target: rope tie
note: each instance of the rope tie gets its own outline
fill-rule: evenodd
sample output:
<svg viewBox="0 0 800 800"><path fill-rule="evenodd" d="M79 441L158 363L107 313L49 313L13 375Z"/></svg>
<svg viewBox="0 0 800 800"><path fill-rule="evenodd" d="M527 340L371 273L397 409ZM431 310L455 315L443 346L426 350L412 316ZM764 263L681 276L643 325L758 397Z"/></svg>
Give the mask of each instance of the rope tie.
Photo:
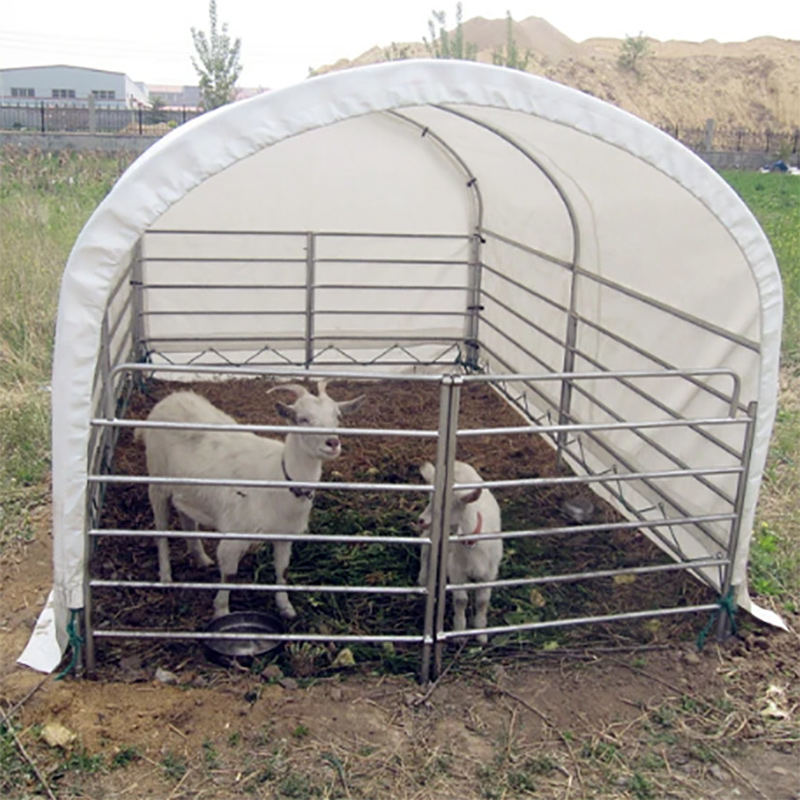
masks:
<svg viewBox="0 0 800 800"><path fill-rule="evenodd" d="M81 637L76 628L76 623L79 613L78 609L70 609L70 617L66 627L69 645L72 654L70 662L56 677L55 680L61 680L71 672L75 670L80 660L80 652L85 640Z"/></svg>
<svg viewBox="0 0 800 800"><path fill-rule="evenodd" d="M718 603L719 609L712 612L710 618L698 635L697 640L697 647L698 651L702 651L704 647L706 640L714 624L722 613L726 614L731 627L731 632L734 636L737 630L735 617L736 611L736 604L733 598L733 587L731 587L726 595L719 598Z"/></svg>

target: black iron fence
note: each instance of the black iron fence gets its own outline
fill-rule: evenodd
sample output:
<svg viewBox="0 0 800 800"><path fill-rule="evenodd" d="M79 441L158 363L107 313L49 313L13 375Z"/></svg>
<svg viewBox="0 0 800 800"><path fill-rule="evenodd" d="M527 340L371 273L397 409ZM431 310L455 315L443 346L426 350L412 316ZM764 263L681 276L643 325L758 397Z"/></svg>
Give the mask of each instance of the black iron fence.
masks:
<svg viewBox="0 0 800 800"><path fill-rule="evenodd" d="M124 135L159 136L203 112L195 108L163 109L64 106L45 101L33 104L16 104L0 103L0 130L51 133L74 132L106 133ZM738 153L762 153L766 156L797 157L800 150L800 129L782 130L767 128L759 130L733 126L727 127L717 126L714 120L708 120L704 127L698 127L665 121L657 126L697 153L721 152Z"/></svg>
<svg viewBox="0 0 800 800"><path fill-rule="evenodd" d="M728 127L719 127L710 119L704 127L685 126L678 123L663 123L657 126L694 151L702 153L715 151L736 152L761 152L768 155L781 155L785 157L797 154L800 149L800 129L788 130L765 129L757 130L734 126Z"/></svg>
<svg viewBox="0 0 800 800"><path fill-rule="evenodd" d="M165 134L173 128L200 114L199 110L190 108L172 109L161 109L64 106L43 101L35 104L14 104L0 103L0 130L50 133L61 132L82 132L156 136Z"/></svg>

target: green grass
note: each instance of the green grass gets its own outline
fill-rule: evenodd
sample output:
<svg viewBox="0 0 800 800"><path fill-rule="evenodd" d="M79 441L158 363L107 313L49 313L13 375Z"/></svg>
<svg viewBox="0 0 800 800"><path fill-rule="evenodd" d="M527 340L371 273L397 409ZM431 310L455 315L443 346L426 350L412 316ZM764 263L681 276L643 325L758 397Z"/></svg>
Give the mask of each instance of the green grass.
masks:
<svg viewBox="0 0 800 800"><path fill-rule="evenodd" d="M778 173L763 174L758 172L724 171L722 175L738 193L751 209L769 238L780 268L784 289L783 363L800 368L800 177Z"/></svg>
<svg viewBox="0 0 800 800"><path fill-rule="evenodd" d="M0 333L0 533L0 548L15 538L29 536L28 515L31 507L41 504L46 497L50 450L50 400L48 392L59 284L70 249L86 220L130 161L129 155L66 152L51 154L6 147L0 148Z"/></svg>
<svg viewBox="0 0 800 800"><path fill-rule="evenodd" d="M792 612L800 608L800 466L798 459L800 440L800 398L796 379L800 372L800 177L778 173L727 171L722 173L751 209L769 238L781 272L784 295L784 315L782 353L785 380L793 381L792 386L781 394L763 486L757 524L751 545L750 562L750 584L755 593Z"/></svg>

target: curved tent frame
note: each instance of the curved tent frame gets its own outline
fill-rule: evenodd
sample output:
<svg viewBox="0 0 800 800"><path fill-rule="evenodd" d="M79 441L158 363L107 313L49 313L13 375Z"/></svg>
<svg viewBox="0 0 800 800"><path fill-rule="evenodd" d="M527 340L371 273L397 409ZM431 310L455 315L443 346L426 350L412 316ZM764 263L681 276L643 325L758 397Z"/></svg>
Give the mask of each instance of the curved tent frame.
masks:
<svg viewBox="0 0 800 800"><path fill-rule="evenodd" d="M490 251L511 281L541 281L543 295L551 291L546 269L519 266L502 243L514 239L534 265L543 253L568 274L553 282L567 330L560 333L570 342L580 321L588 332L597 318L614 320L631 340L653 341L665 348L663 362L687 368L726 368L741 376L737 407L756 409L731 580L739 604L777 625L781 619L754 606L747 595L746 570L750 534L776 406L782 308L781 280L770 245L750 211L730 187L698 157L659 130L617 108L572 89L526 73L474 63L419 60L376 65L322 76L215 110L182 126L152 146L126 171L84 227L67 262L60 293L52 381L54 587L22 662L43 670L55 669L66 647L68 611L83 608L86 577L87 481L91 427L106 311L147 233L170 229L247 231L265 218L275 231L348 230L465 234L473 263L476 247ZM668 306L683 328L674 341L647 316L627 319L628 309L644 297L653 298L653 317ZM469 316L463 331L468 363L477 365L478 313ZM571 380L563 380L560 401L561 410L582 403ZM726 344L701 358L697 354L708 331L722 335ZM557 348L564 374L576 369L574 347ZM482 286L472 270L469 308L478 307ZM609 353L612 343L586 335L593 353ZM609 286L627 298L627 304L609 297ZM498 357L493 365L501 370L515 365Z"/></svg>

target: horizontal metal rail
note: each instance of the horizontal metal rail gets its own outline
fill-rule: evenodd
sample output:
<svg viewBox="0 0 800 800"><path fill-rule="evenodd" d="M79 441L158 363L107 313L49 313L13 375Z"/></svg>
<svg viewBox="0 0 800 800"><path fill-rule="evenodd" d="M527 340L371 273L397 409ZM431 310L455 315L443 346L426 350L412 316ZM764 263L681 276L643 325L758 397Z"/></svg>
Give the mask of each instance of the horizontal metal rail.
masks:
<svg viewBox="0 0 800 800"><path fill-rule="evenodd" d="M228 334L215 335L211 334L207 334L200 336L150 336L145 341L149 343L184 343L209 342L229 344L263 344L265 340L284 342L305 342L306 338L301 335L289 335L247 336ZM432 344L440 344L446 342L460 343L464 340L458 336L429 336L406 334L398 336L371 334L356 334L338 333L311 337L313 341L338 341L376 343L393 342L397 343Z"/></svg>
<svg viewBox="0 0 800 800"><path fill-rule="evenodd" d="M460 631L443 631L437 634L437 639L446 640L469 637L481 634L494 635L506 633L542 630L560 627L569 627L587 624L595 624L654 618L692 613L707 612L717 612L720 608L719 604L713 603L642 611L624 612L613 614L567 618L514 625L479 628L471 628Z"/></svg>
<svg viewBox="0 0 800 800"><path fill-rule="evenodd" d="M417 547L431 544L431 539L420 536L402 536L309 534L287 533L267 533L199 531L149 530L92 528L87 533L92 537L125 538L135 537L140 538L202 539L207 540L237 540L267 542L281 541L327 543L409 545Z"/></svg>
<svg viewBox="0 0 800 800"><path fill-rule="evenodd" d="M196 423L166 422L168 421L92 418L90 422L91 426L147 429L200 430L239 433L304 433L337 434L344 436L373 436L435 438L438 432L432 429L419 429L316 427L291 425ZM537 435L561 432L620 431L642 428L677 428L695 426L743 426L749 421L744 418L710 417L687 420L647 420L639 422L621 422L527 425L483 428L462 428L457 431L457 437L464 438L479 436L526 434Z"/></svg>
<svg viewBox="0 0 800 800"><path fill-rule="evenodd" d="M400 375L396 373L372 371L365 375L364 371L307 369L300 367L290 367L272 366L266 367L240 366L232 364L207 366L203 365L158 365L136 362L127 362L115 366L112 371L147 372L170 372L178 374L195 374L216 375L221 374L242 375L254 377L297 378L308 380L332 379L370 381L408 381L424 383L441 383L442 375L406 374Z"/></svg>
<svg viewBox="0 0 800 800"><path fill-rule="evenodd" d="M204 590L216 590L275 593L280 592L313 593L398 595L426 595L427 589L416 585L392 587L346 585L253 584L249 583L207 582L168 582L135 580L131 581L92 579L88 584L93 588L161 589L170 591L181 589Z"/></svg>
<svg viewBox="0 0 800 800"><path fill-rule="evenodd" d="M316 238L390 239L431 240L469 240L471 235L460 233L447 234L439 233L400 232L325 231L313 232ZM243 229L239 230L205 229L201 230L193 229L166 229L151 228L146 231L146 236L157 234L175 235L228 236L289 237L302 237L304 241L309 232L305 230L271 230Z"/></svg>
<svg viewBox="0 0 800 800"><path fill-rule="evenodd" d="M541 293L536 291L529 286L499 271L484 261L481 264L481 268L486 270L487 272L524 293L561 312L566 315L569 311L568 307ZM482 289L482 296L487 296L495 302L501 304L503 303L493 295ZM511 310L507 305L506 310ZM531 322L527 318L525 322Z"/></svg>
<svg viewBox="0 0 800 800"><path fill-rule="evenodd" d="M422 536L392 536L348 534L337 535L325 534L269 533L200 531L152 530L109 528L93 528L88 531L90 537L129 538L171 538L176 539L239 540L267 542L278 541L339 543L348 544L381 544L421 546L431 544L430 539ZM727 522L737 518L733 512L692 516L659 518L596 524L585 523L574 525L515 530L471 535L469 541L497 540L511 540L592 533L615 532L713 522Z"/></svg>
<svg viewBox="0 0 800 800"><path fill-rule="evenodd" d="M334 634L289 634L276 632L267 634L195 631L162 631L141 629L131 630L120 629L116 630L102 629L92 629L92 635L98 638L117 639L148 639L200 641L209 640L229 640L299 642L329 642L352 643L368 642L381 643L404 643L415 644L432 643L432 639L427 638L422 635L378 635Z"/></svg>
<svg viewBox="0 0 800 800"><path fill-rule="evenodd" d="M290 257L240 256L235 257L227 256L206 257L194 256L143 256L141 260L143 264L150 263L210 264L283 264L288 265L305 263L305 259L301 257ZM142 284L146 288L153 288L153 284ZM204 285L202 289L211 288ZM194 284L195 289L201 288ZM213 288L221 288L219 285ZM262 285L261 288L268 288Z"/></svg>
<svg viewBox="0 0 800 800"><path fill-rule="evenodd" d="M114 419L93 418L89 423L93 426L102 427L154 429L163 429L181 431L192 431L199 430L232 433L303 433L340 434L344 436L380 436L426 438L435 438L438 431L430 429L398 429L319 427L288 425L199 423L186 423L148 420Z"/></svg>
<svg viewBox="0 0 800 800"><path fill-rule="evenodd" d="M200 289L204 291L208 290L215 291L231 290L242 291L284 291L288 290L301 291L306 291L306 284L266 284L262 283L258 284L204 284L202 287L195 283L143 283L140 288L150 290L192 290L196 291Z"/></svg>
<svg viewBox="0 0 800 800"><path fill-rule="evenodd" d="M513 540L531 538L541 538L555 536L567 536L594 533L629 531L634 531L650 528L656 528L712 522L727 522L736 518L736 513L729 513L709 514L693 516L669 517L597 524L585 523L574 525L523 529L490 533L471 534L468 540L477 542L485 540ZM198 534L187 534L192 538L196 538Z"/></svg>
<svg viewBox="0 0 800 800"><path fill-rule="evenodd" d="M89 474L87 478L87 483L180 485L197 486L225 486L249 488L270 488L274 489L307 488L316 490L337 491L343 490L389 492L431 492L431 484L371 483L292 481L241 479L115 475ZM742 466L731 466L681 470L669 470L578 476L552 477L544 478L539 477L454 484L454 489L536 487L564 485L581 485L595 483L635 481L644 479L656 480L691 477L698 475L718 475L741 474Z"/></svg>
<svg viewBox="0 0 800 800"><path fill-rule="evenodd" d="M176 309L142 312L141 317L171 316L176 317L194 316L265 317L270 316L303 317L305 310L288 311L284 310L240 310L236 309L228 310L192 310ZM350 317L365 316L381 317L386 316L416 316L439 317L457 317L462 318L468 315L468 312L448 310L422 310L408 309L386 310L326 309L317 308L314 316L346 316Z"/></svg>
<svg viewBox="0 0 800 800"><path fill-rule="evenodd" d="M729 564L731 560L724 558L706 558L696 560L635 567L621 567L610 569L588 571L573 573L565 573L524 578L514 578L490 581L472 582L464 584L445 584L448 592L484 588L506 588L539 585L545 585L622 576L636 576L678 571L688 571L709 568L720 568Z"/></svg>
<svg viewBox="0 0 800 800"><path fill-rule="evenodd" d="M342 490L388 492L431 492L430 485L414 484L355 483L335 482L288 481L245 479L204 478L112 475L91 474L86 477L89 484L146 484L200 486L226 486L246 488L264 488L275 489L306 488L318 490L338 491Z"/></svg>

